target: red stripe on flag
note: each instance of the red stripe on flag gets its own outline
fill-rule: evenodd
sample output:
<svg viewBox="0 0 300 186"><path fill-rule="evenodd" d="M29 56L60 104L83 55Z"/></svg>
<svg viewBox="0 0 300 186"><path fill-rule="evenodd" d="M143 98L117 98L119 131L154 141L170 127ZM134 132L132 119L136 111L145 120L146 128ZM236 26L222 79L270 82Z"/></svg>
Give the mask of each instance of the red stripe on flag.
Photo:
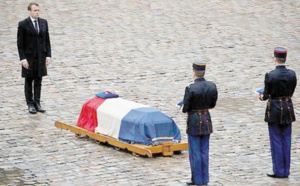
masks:
<svg viewBox="0 0 300 186"><path fill-rule="evenodd" d="M79 118L77 122L77 126L81 127L91 132L94 132L95 128L98 126L97 111L98 107L106 100L101 98L100 98L96 96L95 97L91 99L84 103L84 104L82 107L82 109Z"/></svg>

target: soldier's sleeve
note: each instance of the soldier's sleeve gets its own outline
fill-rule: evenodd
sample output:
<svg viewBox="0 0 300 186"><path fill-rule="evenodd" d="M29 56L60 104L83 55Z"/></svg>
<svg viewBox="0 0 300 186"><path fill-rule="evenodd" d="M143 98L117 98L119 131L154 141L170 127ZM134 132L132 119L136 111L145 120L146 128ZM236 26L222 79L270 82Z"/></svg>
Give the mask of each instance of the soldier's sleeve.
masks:
<svg viewBox="0 0 300 186"><path fill-rule="evenodd" d="M268 80L269 80L269 73L266 73L265 76L264 85L264 89L263 96L262 100L266 100L270 97L269 96L271 88L271 85Z"/></svg>
<svg viewBox="0 0 300 186"><path fill-rule="evenodd" d="M190 92L190 88L188 85L185 90L185 92L183 101L183 105L182 112L184 113L189 112L190 108L190 96L191 98Z"/></svg>
<svg viewBox="0 0 300 186"><path fill-rule="evenodd" d="M291 96L292 97L294 93L294 91L297 85L297 79L295 71L294 73L293 86L293 88Z"/></svg>
<svg viewBox="0 0 300 186"><path fill-rule="evenodd" d="M216 104L218 97L218 93L216 85L214 83L215 89L216 90L212 93L214 93L211 106L210 107L210 108L214 108L216 105Z"/></svg>

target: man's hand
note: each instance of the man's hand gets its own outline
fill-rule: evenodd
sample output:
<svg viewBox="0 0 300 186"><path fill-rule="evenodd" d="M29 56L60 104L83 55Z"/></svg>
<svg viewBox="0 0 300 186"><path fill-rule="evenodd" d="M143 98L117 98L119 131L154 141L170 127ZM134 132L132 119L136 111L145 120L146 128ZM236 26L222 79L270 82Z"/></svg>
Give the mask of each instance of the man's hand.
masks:
<svg viewBox="0 0 300 186"><path fill-rule="evenodd" d="M259 94L259 100L263 101L263 94Z"/></svg>
<svg viewBox="0 0 300 186"><path fill-rule="evenodd" d="M49 66L51 61L51 57L46 57L46 61L45 62L47 68Z"/></svg>
<svg viewBox="0 0 300 186"><path fill-rule="evenodd" d="M22 60L22 62L21 63L24 68L27 69L29 68L29 62L28 64L27 60Z"/></svg>

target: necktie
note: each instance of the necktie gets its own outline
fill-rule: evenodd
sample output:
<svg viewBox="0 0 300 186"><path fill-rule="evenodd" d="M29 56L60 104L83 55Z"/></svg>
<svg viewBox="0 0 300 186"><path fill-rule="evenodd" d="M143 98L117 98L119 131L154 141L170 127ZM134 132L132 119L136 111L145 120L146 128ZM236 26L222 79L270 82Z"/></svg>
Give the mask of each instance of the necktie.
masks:
<svg viewBox="0 0 300 186"><path fill-rule="evenodd" d="M37 20L34 21L34 26L37 33L38 33L38 29Z"/></svg>

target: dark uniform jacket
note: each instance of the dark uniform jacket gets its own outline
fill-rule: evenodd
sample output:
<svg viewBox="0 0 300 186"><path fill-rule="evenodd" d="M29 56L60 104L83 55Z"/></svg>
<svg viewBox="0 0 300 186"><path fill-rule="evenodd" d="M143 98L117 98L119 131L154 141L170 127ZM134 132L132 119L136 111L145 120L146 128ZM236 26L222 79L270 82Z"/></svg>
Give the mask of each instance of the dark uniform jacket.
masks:
<svg viewBox="0 0 300 186"><path fill-rule="evenodd" d="M45 63L46 57L51 57L51 48L47 20L39 18L38 17L39 33L37 33L29 16L28 18L24 20L19 22L18 29L17 39L17 43L19 55L20 60L28 59L27 60L29 64L29 69L25 69L22 65L22 77L39 77L47 75L47 69Z"/></svg>
<svg viewBox="0 0 300 186"><path fill-rule="evenodd" d="M262 100L268 100L267 106L265 114L265 121L271 124L289 124L294 121L295 121L295 117L293 105L291 97L292 97L297 83L297 80L295 72L286 68L285 66L277 66L275 70L273 70L265 75L265 86Z"/></svg>
<svg viewBox="0 0 300 186"><path fill-rule="evenodd" d="M216 104L218 96L217 87L213 82L207 81L203 78L199 78L195 79L194 83L185 88L185 93L183 103L184 104L182 110L184 113L188 113L187 126L187 134L195 136L198 135L205 135L213 133L211 117L208 109L214 108Z"/></svg>

